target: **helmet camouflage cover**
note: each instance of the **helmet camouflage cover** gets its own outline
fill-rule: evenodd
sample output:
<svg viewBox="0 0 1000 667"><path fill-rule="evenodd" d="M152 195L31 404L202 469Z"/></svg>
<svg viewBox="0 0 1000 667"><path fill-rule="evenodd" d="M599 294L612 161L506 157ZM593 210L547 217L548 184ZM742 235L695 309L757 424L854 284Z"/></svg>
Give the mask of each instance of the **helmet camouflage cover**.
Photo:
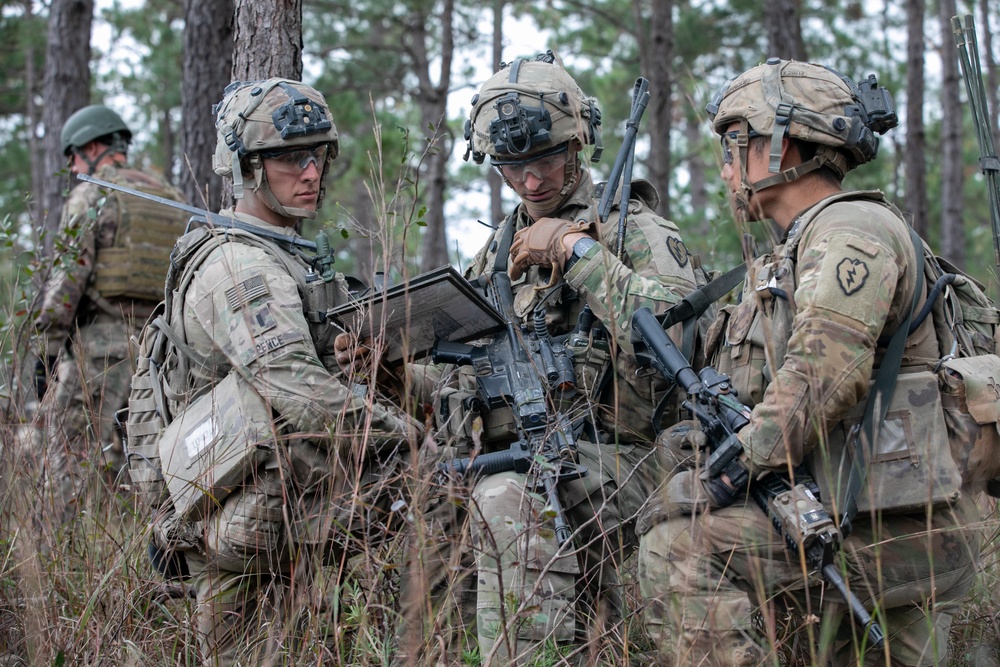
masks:
<svg viewBox="0 0 1000 667"><path fill-rule="evenodd" d="M338 134L324 96L315 89L298 81L273 77L265 81L251 82L234 82L227 87L222 101L214 106L213 111L216 120L217 144L213 162L214 171L219 175L233 177L235 198L242 198L243 183L241 160L263 152L325 144L329 146L321 180L325 180L330 164L339 152ZM257 188L261 187L264 176L258 159L253 165ZM321 204L325 188L320 193Z"/></svg>
<svg viewBox="0 0 1000 667"><path fill-rule="evenodd" d="M597 146L592 161L596 162L600 158L601 142L601 111L595 99L585 95L576 82L559 63L553 52L549 51L530 61L520 58L501 66L501 70L491 77L473 98L470 117L466 122L465 137L468 142L467 160L470 153L476 163L482 163L486 155L503 159L529 155L555 147L574 139Z"/></svg>
<svg viewBox="0 0 1000 667"><path fill-rule="evenodd" d="M873 133L883 134L898 123L892 98L885 88L879 86L873 74L857 85L833 69L816 64L770 58L766 63L753 68L726 83L707 107L716 132L722 135L734 121L745 121L751 129L764 136L771 136L771 172L778 172L775 155L780 158L781 138L786 136L834 149L817 151L822 161L843 176L847 171L876 158L880 140Z"/></svg>

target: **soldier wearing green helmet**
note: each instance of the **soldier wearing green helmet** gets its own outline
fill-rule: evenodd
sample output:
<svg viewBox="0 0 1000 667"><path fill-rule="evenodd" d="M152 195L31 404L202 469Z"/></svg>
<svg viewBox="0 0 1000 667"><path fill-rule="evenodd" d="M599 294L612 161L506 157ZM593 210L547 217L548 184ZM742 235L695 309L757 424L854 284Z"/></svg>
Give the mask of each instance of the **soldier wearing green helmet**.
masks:
<svg viewBox="0 0 1000 667"><path fill-rule="evenodd" d="M976 505L955 464L945 418L947 407L936 372L951 343L938 311L921 320L917 315L929 297L924 264L929 252L881 191L849 191L841 184L847 172L877 157L880 135L898 123L891 97L873 75L857 83L822 65L773 58L726 83L707 108L722 145L722 174L737 222L773 220L783 237L765 255L745 257L748 273L738 305L722 308L707 345L709 362L728 377L740 400L750 408L748 423L737 432L745 474L711 476L696 467L674 475L664 489L669 515L641 539L638 582L646 602L645 621L664 665L759 665L776 654L763 631L791 611L806 622L798 631L810 664L858 665L879 664L926 666L947 664L950 619L974 579L979 551ZM824 507L815 514L833 517L830 562L865 609L851 614L843 598L805 557L806 541L791 551L761 508L759 483L783 489L802 486ZM877 631L858 622L868 611L879 623ZM677 433L693 447L696 439Z"/></svg>
<svg viewBox="0 0 1000 667"><path fill-rule="evenodd" d="M377 403L365 386L349 383L335 362L327 312L348 295L347 279L301 249L308 244L294 229L301 219L314 217L324 197L324 183L339 147L336 127L323 94L302 82L275 77L265 81L232 83L214 109L218 139L214 163L216 172L233 180L236 205L219 213L240 223L239 227L197 226L177 242L164 314L143 331L128 424L129 438L139 447L132 465L133 478L159 504L153 521L151 559L168 576L188 575L197 597L197 635L206 666L290 663L306 652L297 623L316 611L311 577L323 563L339 562L374 544L390 519L390 485L419 426L403 414ZM163 349L158 357L155 342L164 330Z"/></svg>
<svg viewBox="0 0 1000 667"><path fill-rule="evenodd" d="M466 126L467 158L489 163L519 197L518 205L501 223L466 273L470 280L508 268L518 324L544 321L551 337L573 334L573 355L577 392L572 398L551 396L576 429L579 462L590 471L584 478L560 481L558 488L565 515L574 533L571 541L560 547L545 503L530 475L513 471L491 474L476 480L469 503L469 518L447 516L440 524L453 530L467 520L471 525L471 549L457 537L454 550L442 545L437 529L430 531L427 549L412 549L408 572L420 566L426 579L420 591L448 591L452 600L435 600L429 615L426 600L410 601L402 590L404 620L409 624L401 648L414 660L420 637L449 636L459 624L446 604L461 596L445 581L456 574L455 559L462 550L474 555L475 627L480 653L488 664L531 664L547 646L581 661L601 650L614 650L624 611L619 568L636 546L636 519L659 482L654 411L666 388L656 377L638 377L629 334L631 313L643 305L661 314L696 286L696 271L675 225L652 212L659 198L650 183L634 182L623 254L617 257L617 208L606 222L598 220L598 195L583 156L584 146L594 146L592 161L600 157L602 117L597 101L585 94L551 51L534 59L516 59L487 80L474 98ZM476 439L484 452L505 450L516 437L509 424L495 413L483 417L482 432L459 432L451 443L460 453ZM453 374L442 368L436 377L459 377L449 391L447 423L476 423L476 417L468 410L476 379L463 367ZM583 649L584 637L604 637ZM452 512L457 504L444 502L442 513ZM666 410L667 424L677 410Z"/></svg>
<svg viewBox="0 0 1000 667"><path fill-rule="evenodd" d="M163 296L162 287L174 241L182 234L187 217L179 212L103 190L89 182L75 185L62 211L57 248L63 249L44 285L34 326L42 340L40 357L36 370L36 390L46 416L46 483L51 505L58 513L56 522L69 519L82 509L78 503L88 477L81 463L89 460L92 469L109 470L113 480L124 463L120 434L115 427L114 414L126 405L132 371L128 343ZM87 174L181 202L182 196L162 176L128 167L127 152L132 133L116 112L101 104L80 109L68 118L61 131L61 146L72 174ZM50 377L54 378L53 391L47 393Z"/></svg>

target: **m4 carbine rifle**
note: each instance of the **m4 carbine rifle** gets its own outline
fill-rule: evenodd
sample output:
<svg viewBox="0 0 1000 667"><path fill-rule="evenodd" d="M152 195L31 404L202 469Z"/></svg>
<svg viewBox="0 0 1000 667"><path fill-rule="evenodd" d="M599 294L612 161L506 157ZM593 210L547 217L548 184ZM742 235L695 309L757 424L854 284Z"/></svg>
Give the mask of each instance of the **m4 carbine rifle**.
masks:
<svg viewBox="0 0 1000 667"><path fill-rule="evenodd" d="M536 310L531 334L516 324L510 276L506 273L506 262L498 260L496 268L486 281L480 277L493 304L507 321L507 327L485 345L470 345L438 340L431 351L436 362L473 366L476 372L479 409L486 411L509 408L512 413L518 438L508 449L442 463L439 470L448 475L478 476L509 471L534 475L538 488L544 491L549 509L552 513L557 541L561 546L571 538L572 530L566 520L558 494L559 481L581 478L588 474L587 468L576 463L576 444L571 423L566 416L554 410L548 398L551 392L572 392L576 386L572 358L564 344L549 337L542 307Z"/></svg>
<svg viewBox="0 0 1000 667"><path fill-rule="evenodd" d="M736 433L749 422L750 409L739 401L728 377L709 366L696 373L648 308L639 308L633 316L633 341L639 366L650 366L687 392L688 399L681 405L700 422L711 452L702 475L704 479L714 479L723 474L728 476L736 488L747 488L749 494L769 518L790 551L801 554L810 571L817 571L841 594L859 625L866 630L871 646L877 648L882 645L884 634L878 623L874 621L859 599L849 590L834 561L840 546L840 534L830 515L819 501L818 486L803 472L797 472L794 485L782 475L772 474L752 481L738 459L743 450Z"/></svg>

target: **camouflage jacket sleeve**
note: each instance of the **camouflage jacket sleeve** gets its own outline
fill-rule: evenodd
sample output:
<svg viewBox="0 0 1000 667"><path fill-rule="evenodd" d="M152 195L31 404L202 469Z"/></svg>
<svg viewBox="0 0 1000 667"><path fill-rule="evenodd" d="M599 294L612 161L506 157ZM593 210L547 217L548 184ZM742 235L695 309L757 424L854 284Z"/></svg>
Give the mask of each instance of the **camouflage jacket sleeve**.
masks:
<svg viewBox="0 0 1000 667"><path fill-rule="evenodd" d="M865 398L876 359L877 341L884 330L891 335L910 308L916 270L914 254L904 222L884 207L873 203L848 202L827 207L802 232L795 271L794 310L786 354L759 402L754 406L750 424L739 432L752 470L773 469L787 470L789 465L798 465L820 440L826 427L838 423L852 407ZM744 298L756 298L745 293Z"/></svg>
<svg viewBox="0 0 1000 667"><path fill-rule="evenodd" d="M244 244L234 242L223 244L208 257L196 275L185 296L185 321L190 343L198 350L218 359L216 366L230 366L249 380L280 416L280 423L290 433L324 433L330 428L342 442L363 441L378 444L406 441L412 426L408 420L355 393L322 364L310 336L296 282L276 260L260 249ZM367 432L370 438L353 438Z"/></svg>
<svg viewBox="0 0 1000 667"><path fill-rule="evenodd" d="M648 307L656 314L663 313L696 287L691 258L675 224L658 216L638 201L631 201L623 260L619 260L614 252L617 246L617 214L601 228L602 242L592 247L567 273L566 281L583 295L594 314L611 330L619 346L631 354L631 318L637 308Z"/></svg>
<svg viewBox="0 0 1000 667"><path fill-rule="evenodd" d="M87 184L80 184L74 189L64 205L57 239L54 246L54 261L52 270L43 287L40 297L39 313L34 322L35 330L46 336L47 354L55 356L70 337L79 309L93 272L98 232L100 221L114 216L114 211L102 211L98 220L97 207L101 196L97 187Z"/></svg>

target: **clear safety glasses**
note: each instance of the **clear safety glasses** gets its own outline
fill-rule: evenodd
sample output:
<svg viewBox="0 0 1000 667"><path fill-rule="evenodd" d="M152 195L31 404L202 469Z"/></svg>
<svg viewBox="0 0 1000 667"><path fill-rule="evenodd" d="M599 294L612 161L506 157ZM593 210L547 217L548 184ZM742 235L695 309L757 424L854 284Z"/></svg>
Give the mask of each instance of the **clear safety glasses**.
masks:
<svg viewBox="0 0 1000 667"><path fill-rule="evenodd" d="M271 160L271 164L282 171L289 173L299 173L307 169L310 164L315 164L318 171L322 173L325 163L329 147L326 143L311 147L290 149L278 151L264 151L260 152L261 157Z"/></svg>
<svg viewBox="0 0 1000 667"><path fill-rule="evenodd" d="M738 145L739 131L730 131L722 134L720 138L723 159L725 164L732 164L734 159L734 155L732 150L732 146ZM748 138L763 136L751 128L748 133Z"/></svg>
<svg viewBox="0 0 1000 667"><path fill-rule="evenodd" d="M556 171L565 167L568 160L568 144L564 144L551 151L526 160L512 161L501 161L491 158L491 164L499 170L506 179L512 183L523 184L529 174L542 181Z"/></svg>

